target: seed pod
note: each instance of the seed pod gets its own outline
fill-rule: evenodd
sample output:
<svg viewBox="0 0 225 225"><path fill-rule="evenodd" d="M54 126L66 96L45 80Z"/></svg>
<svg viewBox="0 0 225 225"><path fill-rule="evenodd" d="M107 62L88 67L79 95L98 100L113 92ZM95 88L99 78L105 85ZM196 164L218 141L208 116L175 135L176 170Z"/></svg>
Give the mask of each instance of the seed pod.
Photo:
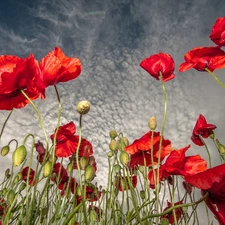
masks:
<svg viewBox="0 0 225 225"><path fill-rule="evenodd" d="M95 171L93 166L92 165L88 165L85 170L84 177L85 177L85 181L89 182L93 180L95 175Z"/></svg>
<svg viewBox="0 0 225 225"><path fill-rule="evenodd" d="M27 151L24 145L19 146L13 153L12 156L13 165L15 166L19 166L25 159L27 154Z"/></svg>
<svg viewBox="0 0 225 225"><path fill-rule="evenodd" d="M76 109L79 114L84 115L88 113L90 109L90 102L85 100L81 101L77 104L77 105Z"/></svg>
<svg viewBox="0 0 225 225"><path fill-rule="evenodd" d="M47 161L44 166L43 177L48 177L51 173L52 164L51 161Z"/></svg>
<svg viewBox="0 0 225 225"><path fill-rule="evenodd" d="M4 156L6 156L8 154L9 150L10 150L9 145L5 145L7 146L2 147L1 151L1 155Z"/></svg>
<svg viewBox="0 0 225 225"><path fill-rule="evenodd" d="M116 131L115 130L111 130L109 133L110 138L113 139L114 139L118 136Z"/></svg>
<svg viewBox="0 0 225 225"><path fill-rule="evenodd" d="M11 191L10 189L7 195L7 200L9 204L9 205L13 205L12 204L15 198L15 194L14 190L11 189Z"/></svg>
<svg viewBox="0 0 225 225"><path fill-rule="evenodd" d="M150 130L154 131L156 129L157 125L157 121L155 117L153 116L149 119L148 123Z"/></svg>
<svg viewBox="0 0 225 225"><path fill-rule="evenodd" d="M129 155L126 151L122 151L120 154L120 162L123 164L121 165L128 166L130 161Z"/></svg>
<svg viewBox="0 0 225 225"><path fill-rule="evenodd" d="M118 150L119 145L118 144L116 140L112 139L109 145L109 147L111 151L115 151Z"/></svg>

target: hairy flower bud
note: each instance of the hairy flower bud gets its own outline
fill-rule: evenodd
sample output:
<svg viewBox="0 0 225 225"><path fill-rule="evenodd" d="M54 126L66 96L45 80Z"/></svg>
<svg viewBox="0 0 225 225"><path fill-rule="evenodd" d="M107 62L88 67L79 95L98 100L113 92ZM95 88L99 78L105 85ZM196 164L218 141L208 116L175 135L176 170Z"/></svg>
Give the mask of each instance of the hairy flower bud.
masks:
<svg viewBox="0 0 225 225"><path fill-rule="evenodd" d="M111 139L115 139L118 135L116 131L115 130L111 130L109 133L109 135Z"/></svg>
<svg viewBox="0 0 225 225"><path fill-rule="evenodd" d="M90 109L90 102L85 100L81 101L77 104L76 109L79 114L84 115L88 113Z"/></svg>
<svg viewBox="0 0 225 225"><path fill-rule="evenodd" d="M15 198L15 194L14 190L11 189L11 191L10 189L7 195L7 200L9 204L9 205L13 205L12 204Z"/></svg>
<svg viewBox="0 0 225 225"><path fill-rule="evenodd" d="M148 122L149 128L153 131L156 129L157 125L157 121L155 117L153 115L149 120Z"/></svg>
<svg viewBox="0 0 225 225"><path fill-rule="evenodd" d="M44 166L43 177L48 177L51 173L52 163L49 161L47 161Z"/></svg>
<svg viewBox="0 0 225 225"><path fill-rule="evenodd" d="M130 161L129 154L127 152L123 151L120 153L120 163L121 161L122 165L127 166L128 166L128 165Z"/></svg>
<svg viewBox="0 0 225 225"><path fill-rule="evenodd" d="M79 159L80 167L82 170L85 170L86 166L87 168L88 162L88 158L87 158L83 156Z"/></svg>
<svg viewBox="0 0 225 225"><path fill-rule="evenodd" d="M84 177L85 177L85 181L89 182L93 180L95 175L95 171L93 166L92 165L88 165L85 170Z"/></svg>
<svg viewBox="0 0 225 225"><path fill-rule="evenodd" d="M20 146L13 152L12 157L13 164L14 166L18 166L25 160L27 153L26 147L23 145Z"/></svg>
<svg viewBox="0 0 225 225"><path fill-rule="evenodd" d="M8 154L9 150L10 150L9 145L5 145L7 146L2 147L1 151L1 155L4 156L6 156Z"/></svg>
<svg viewBox="0 0 225 225"><path fill-rule="evenodd" d="M112 139L109 145L109 147L111 151L115 151L118 150L119 146L116 140Z"/></svg>

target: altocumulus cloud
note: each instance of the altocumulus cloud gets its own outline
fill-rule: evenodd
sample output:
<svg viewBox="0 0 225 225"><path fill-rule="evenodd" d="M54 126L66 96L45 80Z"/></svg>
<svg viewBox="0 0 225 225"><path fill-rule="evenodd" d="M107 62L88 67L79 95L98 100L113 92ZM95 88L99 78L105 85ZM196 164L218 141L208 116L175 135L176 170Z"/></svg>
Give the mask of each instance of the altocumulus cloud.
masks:
<svg viewBox="0 0 225 225"><path fill-rule="evenodd" d="M78 116L75 111L75 106L79 100L87 99L92 103L91 110L88 115L84 117L84 128L83 135L92 142L97 159L98 171L96 180L103 185L107 163L106 155L109 141L108 134L110 129L124 132L131 142L145 133L148 129L147 122L150 116L156 116L160 129L163 116L163 92L160 84L139 67L140 61L150 55L161 51L169 53L174 57L176 64L176 78L165 84L168 96L168 110L165 137L171 140L175 147L180 148L190 143L190 137L197 117L201 113L212 123L218 125L217 136L222 139L224 128L224 92L208 74L190 70L185 73L179 73L177 68L183 60L183 55L190 49L196 46L214 46L208 37L216 18L224 16L225 6L222 0L212 1L208 0L194 1L170 1L166 0L156 1L145 0L141 1L127 0L85 1L37 0L32 3L17 3L20 10L24 10L24 18L16 14L19 19L19 24L2 19L0 25L0 48L1 54L14 54L25 58L31 51L39 60L56 46L61 47L67 55L80 58L83 65L83 72L76 80L58 85L63 106L62 123L66 123L72 120L78 125ZM27 132L35 133L41 140L43 136L37 124L37 119L31 107L27 106L23 109L15 111L6 129L3 142L7 142L9 138L15 136L22 139ZM35 100L42 113L48 132L52 133L56 124L57 104L53 88L49 88L45 101ZM189 152L200 153L204 158L208 157L203 149L193 146ZM2 125L8 112L0 112L0 120ZM221 80L225 82L222 71L215 72ZM217 158L213 155L213 162L217 164Z"/></svg>

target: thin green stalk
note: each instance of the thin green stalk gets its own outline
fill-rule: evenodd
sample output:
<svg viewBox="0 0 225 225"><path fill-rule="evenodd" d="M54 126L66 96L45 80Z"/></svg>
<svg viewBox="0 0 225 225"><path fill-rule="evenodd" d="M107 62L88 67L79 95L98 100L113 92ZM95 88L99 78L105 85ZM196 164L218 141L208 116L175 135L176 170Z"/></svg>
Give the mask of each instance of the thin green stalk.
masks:
<svg viewBox="0 0 225 225"><path fill-rule="evenodd" d="M209 163L210 168L212 168L212 162L210 152L202 136L200 134L199 136L205 147L208 155Z"/></svg>
<svg viewBox="0 0 225 225"><path fill-rule="evenodd" d="M216 77L216 75L207 68L205 68L205 72L206 70L216 81L223 89L225 89L225 85Z"/></svg>
<svg viewBox="0 0 225 225"><path fill-rule="evenodd" d="M159 148L158 157L158 161L157 165L158 163L157 172L157 181L159 181L160 164L160 161L162 149L162 141L164 133L165 125L166 121L167 107L167 98L166 91L162 75L161 71L160 73L160 78L163 91L164 95L164 112L163 117L162 128L160 138ZM160 182L158 182L158 184L156 186L156 200L157 198L156 205L156 210L158 213L159 209L159 188Z"/></svg>
<svg viewBox="0 0 225 225"><path fill-rule="evenodd" d="M85 225L88 225L87 215L86 204L85 205L86 201L86 184L84 184L84 190L82 190L82 180L80 167L79 162L79 151L81 143L82 137L82 114L80 114L79 123L79 136L78 145L76 151L76 161L78 172L79 181L80 181L79 183L81 191L82 201L83 211L84 215L84 219Z"/></svg>
<svg viewBox="0 0 225 225"><path fill-rule="evenodd" d="M0 141L3 134L4 130L4 129L13 111L13 109L12 109L6 119L2 127L0 134Z"/></svg>
<svg viewBox="0 0 225 225"><path fill-rule="evenodd" d="M207 199L209 195L208 191L204 196L197 201L195 202L183 204L176 205L166 210L161 213L152 214L142 218L141 221L144 221L150 218L158 217L158 218L169 213L174 210L178 208L187 207L191 206L196 205ZM133 225L138 225L139 223L137 222Z"/></svg>
<svg viewBox="0 0 225 225"><path fill-rule="evenodd" d="M34 103L33 102L23 90L21 90L21 92L26 98L32 106L36 113L37 113L40 125L43 131L45 137L46 143L47 148L46 146L47 150L48 148L48 139L47 134L45 128L43 124L43 121L40 113L38 109Z"/></svg>

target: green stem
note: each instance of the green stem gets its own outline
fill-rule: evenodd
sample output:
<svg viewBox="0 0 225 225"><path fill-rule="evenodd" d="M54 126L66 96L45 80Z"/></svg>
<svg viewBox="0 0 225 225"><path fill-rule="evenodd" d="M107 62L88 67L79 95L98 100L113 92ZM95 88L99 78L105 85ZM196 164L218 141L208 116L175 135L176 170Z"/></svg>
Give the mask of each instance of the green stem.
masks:
<svg viewBox="0 0 225 225"><path fill-rule="evenodd" d="M210 153L208 148L205 142L204 141L204 140L200 134L199 136L200 138L202 142L203 142L206 149L208 155L209 163L210 168L212 168L212 162Z"/></svg>
<svg viewBox="0 0 225 225"><path fill-rule="evenodd" d="M4 129L13 111L13 109L12 109L6 119L1 130L0 135L0 141L3 134Z"/></svg>
<svg viewBox="0 0 225 225"><path fill-rule="evenodd" d="M164 95L164 109L163 120L161 133L160 138L159 149L158 156L158 160L157 164L158 164L157 170L157 174L156 178L158 182L159 180L160 170L160 163L162 148L162 143L165 127L166 120L167 108L167 98L166 91L162 75L161 71L160 73L160 78ZM156 205L156 212L160 211L159 210L159 186L160 184L159 181L156 186L156 200L157 198Z"/></svg>
<svg viewBox="0 0 225 225"><path fill-rule="evenodd" d="M46 147L48 150L48 139L46 131L44 127L42 118L40 113L38 109L34 103L33 102L23 90L21 90L21 92L27 99L32 106L36 113L37 113L40 125L43 131L45 137L46 143Z"/></svg>
<svg viewBox="0 0 225 225"><path fill-rule="evenodd" d="M142 218L141 221L144 221L150 218L158 217L158 218L169 213L174 210L178 208L187 207L191 206L196 205L207 199L207 198L209 195L208 191L204 196L197 201L192 203L182 204L176 205L166 210L161 213L154 214L150 215L147 216ZM139 223L137 222L133 225L138 225Z"/></svg>
<svg viewBox="0 0 225 225"><path fill-rule="evenodd" d="M207 68L205 68L205 72L206 70L216 81L223 89L225 89L225 85L218 79L216 75Z"/></svg>

